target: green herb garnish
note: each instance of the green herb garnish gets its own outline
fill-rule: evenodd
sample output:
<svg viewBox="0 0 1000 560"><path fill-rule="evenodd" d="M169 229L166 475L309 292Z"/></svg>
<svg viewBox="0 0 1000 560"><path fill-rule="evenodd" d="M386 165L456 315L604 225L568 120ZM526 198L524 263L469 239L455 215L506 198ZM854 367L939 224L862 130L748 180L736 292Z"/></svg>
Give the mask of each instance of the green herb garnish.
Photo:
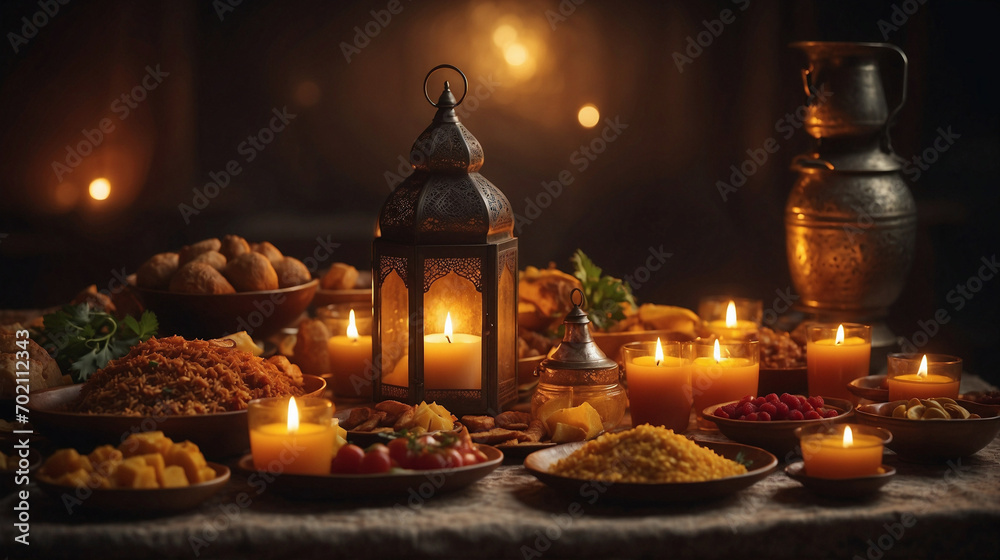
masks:
<svg viewBox="0 0 1000 560"><path fill-rule="evenodd" d="M617 278L603 275L603 270L595 264L582 250L578 249L570 259L574 266L573 275L580 280L586 300L588 318L599 330L607 330L618 322L626 319L625 310L621 304L626 304L634 309L636 304L629 285Z"/></svg>
<svg viewBox="0 0 1000 560"><path fill-rule="evenodd" d="M71 375L76 383L84 381L94 372L102 368L111 360L126 355L131 347L155 335L158 327L157 319L151 311L144 311L139 320L129 316L119 321L108 313L93 309L87 302L76 305L67 305L58 311L45 315L43 319L44 329L41 338L43 345L56 360L61 370Z"/></svg>

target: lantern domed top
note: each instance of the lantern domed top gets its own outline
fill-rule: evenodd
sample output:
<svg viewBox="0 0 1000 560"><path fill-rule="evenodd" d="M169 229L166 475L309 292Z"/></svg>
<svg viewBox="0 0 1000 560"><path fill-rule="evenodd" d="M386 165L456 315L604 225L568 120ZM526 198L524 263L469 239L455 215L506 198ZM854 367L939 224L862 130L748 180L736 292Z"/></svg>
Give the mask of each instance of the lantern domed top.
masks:
<svg viewBox="0 0 1000 560"><path fill-rule="evenodd" d="M425 77L425 96L438 109L431 124L420 135L411 148L410 161L415 170L388 197L380 213L378 226L381 237L389 241L410 244L471 244L495 242L513 237L513 213L508 200L499 189L479 173L485 158L480 143L459 120L455 110L465 96L457 101L447 81L437 103L432 102L426 92ZM437 69L445 67L460 71L449 65L441 65L431 70L427 78ZM467 92L468 82L462 73Z"/></svg>

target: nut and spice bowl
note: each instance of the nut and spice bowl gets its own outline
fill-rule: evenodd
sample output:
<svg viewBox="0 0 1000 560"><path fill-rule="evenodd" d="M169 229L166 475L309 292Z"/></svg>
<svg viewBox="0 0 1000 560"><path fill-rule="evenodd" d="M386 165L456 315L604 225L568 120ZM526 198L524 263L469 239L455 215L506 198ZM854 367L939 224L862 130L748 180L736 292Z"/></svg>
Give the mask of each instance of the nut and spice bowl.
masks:
<svg viewBox="0 0 1000 560"><path fill-rule="evenodd" d="M892 433L893 439L887 446L904 460L915 462L943 462L951 459L973 455L991 443L1000 431L1000 412L987 405L960 400L954 402L972 414L977 414L981 418L949 418L915 419L904 417L893 417L893 412L901 405L907 405L907 401L898 401L860 405L856 409L856 420L863 424L884 428Z"/></svg>
<svg viewBox="0 0 1000 560"><path fill-rule="evenodd" d="M700 412L703 417L715 423L723 435L736 442L762 448L773 453L780 458L784 458L795 451L799 441L795 434L796 428L818 424L838 424L848 422L854 415L853 404L845 399L823 397L823 408L837 411L837 415L829 418L782 420L742 420L735 418L723 418L715 415L716 409L740 402L734 401L708 406Z"/></svg>

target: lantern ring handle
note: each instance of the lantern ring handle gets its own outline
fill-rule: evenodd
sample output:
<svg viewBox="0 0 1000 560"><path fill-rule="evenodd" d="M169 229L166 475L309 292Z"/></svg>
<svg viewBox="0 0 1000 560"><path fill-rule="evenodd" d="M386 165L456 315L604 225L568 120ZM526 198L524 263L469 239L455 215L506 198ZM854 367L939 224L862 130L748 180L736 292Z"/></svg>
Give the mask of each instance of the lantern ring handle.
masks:
<svg viewBox="0 0 1000 560"><path fill-rule="evenodd" d="M451 69L460 74L463 80L464 90L462 97L455 104L456 107L462 103L468 92L468 81L466 76L460 69L453 65L447 64L441 64L431 69L426 76L423 85L425 97L430 104L437 109L438 104L432 100L427 91L427 83L431 75L437 70L446 68Z"/></svg>
<svg viewBox="0 0 1000 560"><path fill-rule="evenodd" d="M582 306L585 300L584 294L582 290L578 288L574 288L571 292L571 303L575 306Z"/></svg>

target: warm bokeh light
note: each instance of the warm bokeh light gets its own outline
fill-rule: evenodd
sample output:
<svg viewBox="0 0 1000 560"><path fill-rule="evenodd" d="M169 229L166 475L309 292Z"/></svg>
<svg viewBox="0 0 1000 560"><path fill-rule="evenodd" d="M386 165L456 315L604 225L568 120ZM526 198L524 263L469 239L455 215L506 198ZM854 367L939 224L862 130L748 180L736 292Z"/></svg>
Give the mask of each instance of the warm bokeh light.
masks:
<svg viewBox="0 0 1000 560"><path fill-rule="evenodd" d="M498 47L503 48L517 39L518 33L515 28L506 24L504 24L499 26L495 29L492 37L494 44Z"/></svg>
<svg viewBox="0 0 1000 560"><path fill-rule="evenodd" d="M587 128L591 128L597 125L601 116L595 105L587 104L580 108L578 115L578 120L581 125Z"/></svg>
<svg viewBox="0 0 1000 560"><path fill-rule="evenodd" d="M528 59L528 52L524 45L517 43L512 43L504 49L504 57L507 63L513 66L522 66Z"/></svg>
<svg viewBox="0 0 1000 560"><path fill-rule="evenodd" d="M322 95L319 87L314 81L306 80L299 83L296 87L294 93L294 98L297 104L304 107L310 107L316 105Z"/></svg>
<svg viewBox="0 0 1000 560"><path fill-rule="evenodd" d="M92 181L89 186L89 193L92 198L99 201L105 200L110 196L111 188L110 182L105 178L97 178Z"/></svg>

